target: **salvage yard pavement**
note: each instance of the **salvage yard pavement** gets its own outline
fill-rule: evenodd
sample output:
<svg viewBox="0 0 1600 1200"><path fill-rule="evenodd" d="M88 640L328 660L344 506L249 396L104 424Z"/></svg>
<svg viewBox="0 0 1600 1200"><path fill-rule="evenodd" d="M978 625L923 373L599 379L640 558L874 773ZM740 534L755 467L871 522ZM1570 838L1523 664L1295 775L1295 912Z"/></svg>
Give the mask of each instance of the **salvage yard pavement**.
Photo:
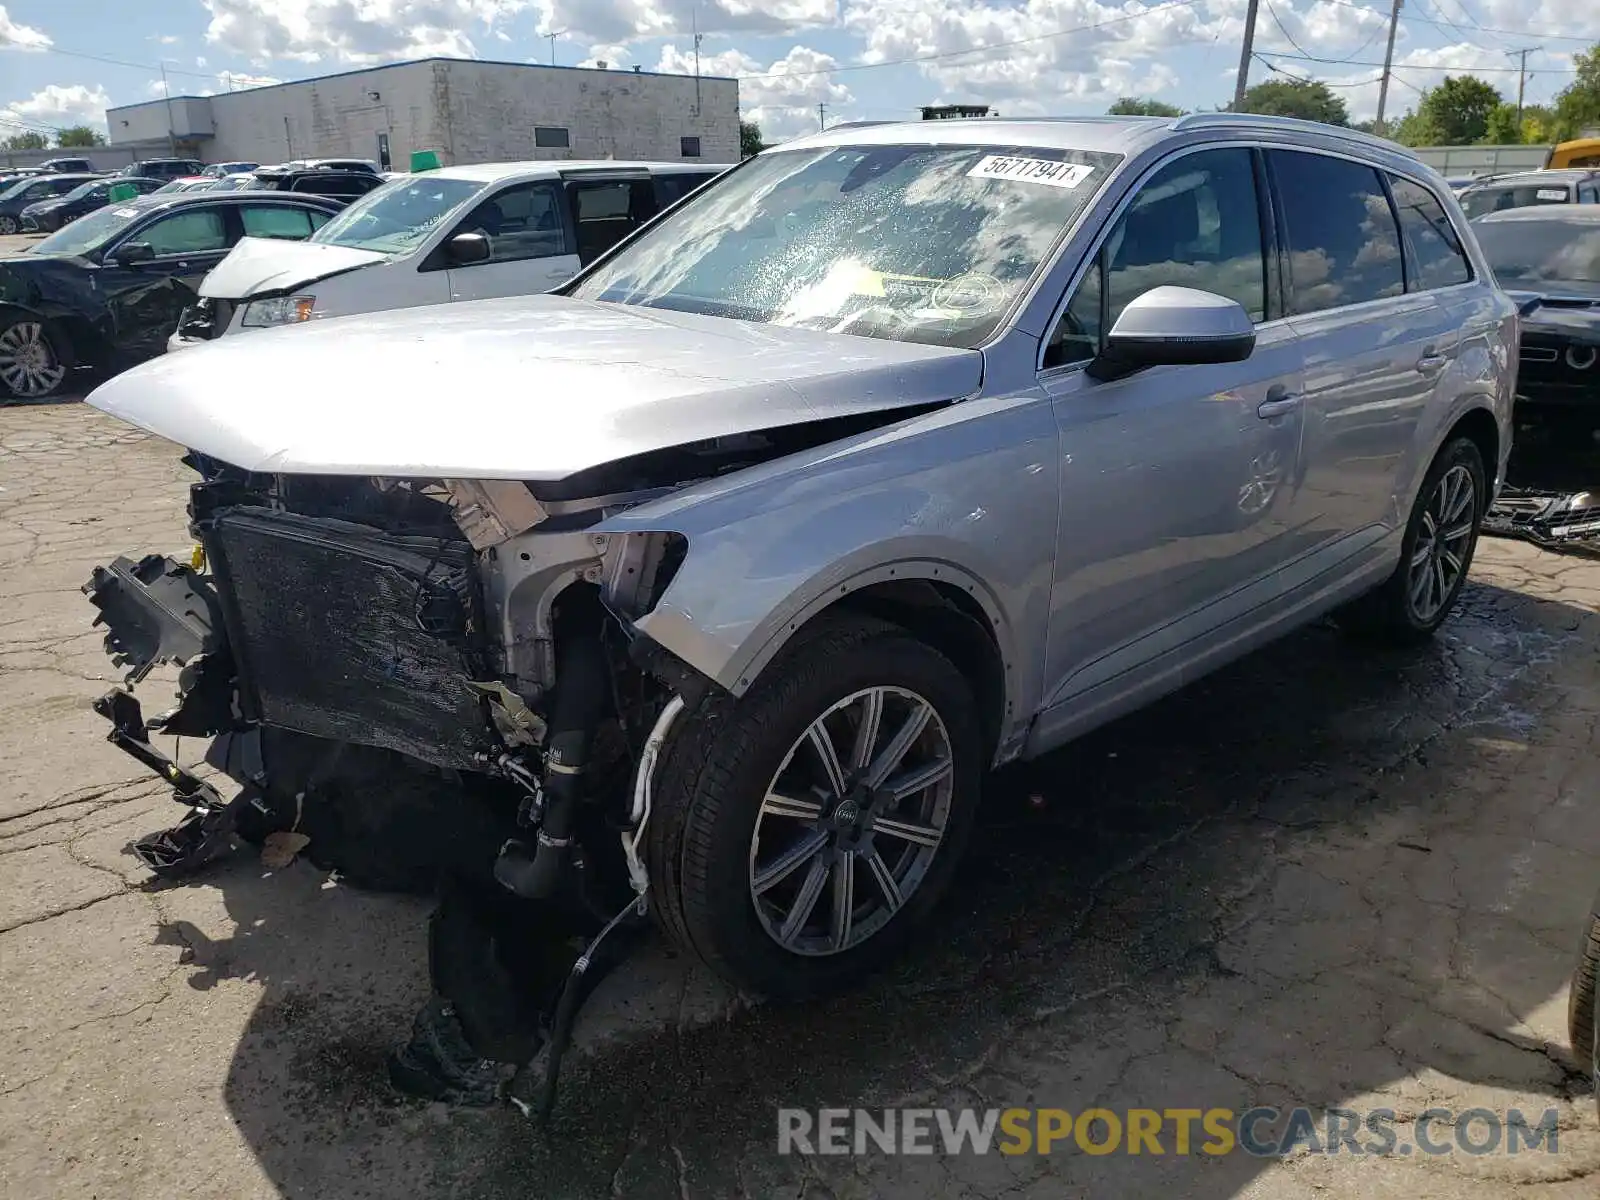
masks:
<svg viewBox="0 0 1600 1200"><path fill-rule="evenodd" d="M123 846L174 817L173 803L109 744L89 704L115 682L79 588L94 565L129 550L185 551L185 479L174 448L74 403L0 408L0 697L0 1191L11 1200L41 1197L828 1197L1364 1197L1592 1199L1600 1179L1600 1132L1584 1075L1565 1052L1566 983L1586 906L1600 880L1600 564L1485 538L1462 607L1432 648L1388 657L1352 653L1335 629L1317 626L991 787L973 849L931 938L866 990L802 1010L749 1007L653 948L611 975L584 1014L553 1127L541 1134L510 1109L471 1113L400 1099L387 1086L383 1063L426 995L424 902L361 893L300 863L274 871L244 848L185 886L153 887ZM1400 1128L1429 1108L1553 1114L1559 1146L1515 1153L1226 1155L1090 1154L1064 1141L1050 1155L779 1155L779 1109L866 1108L1252 1109L1394 1109Z"/></svg>

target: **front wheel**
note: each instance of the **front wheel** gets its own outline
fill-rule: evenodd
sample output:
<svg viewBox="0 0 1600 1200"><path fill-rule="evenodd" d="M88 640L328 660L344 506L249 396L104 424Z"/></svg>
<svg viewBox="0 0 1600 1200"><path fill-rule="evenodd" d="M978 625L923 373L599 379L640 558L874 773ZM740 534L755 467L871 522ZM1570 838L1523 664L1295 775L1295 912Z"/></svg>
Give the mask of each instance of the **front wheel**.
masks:
<svg viewBox="0 0 1600 1200"><path fill-rule="evenodd" d="M0 215L0 235L13 235L19 232L20 227L17 219L9 215Z"/></svg>
<svg viewBox="0 0 1600 1200"><path fill-rule="evenodd" d="M0 390L14 397L29 399L45 398L58 393L67 376L67 368L43 323L30 319L22 319L0 328Z"/></svg>
<svg viewBox="0 0 1600 1200"><path fill-rule="evenodd" d="M1487 476L1481 454L1473 440L1460 435L1443 446L1425 477L1403 535L1400 561L1389 580L1348 606L1341 615L1341 623L1356 631L1400 643L1420 641L1430 637L1451 613L1464 586L1488 502Z"/></svg>
<svg viewBox="0 0 1600 1200"><path fill-rule="evenodd" d="M869 619L840 619L801 635L741 699L710 699L676 742L663 773L647 845L655 908L667 934L739 988L777 1000L803 999L842 989L890 960L947 889L970 827L984 769L983 743L970 686L946 657L896 626Z"/></svg>

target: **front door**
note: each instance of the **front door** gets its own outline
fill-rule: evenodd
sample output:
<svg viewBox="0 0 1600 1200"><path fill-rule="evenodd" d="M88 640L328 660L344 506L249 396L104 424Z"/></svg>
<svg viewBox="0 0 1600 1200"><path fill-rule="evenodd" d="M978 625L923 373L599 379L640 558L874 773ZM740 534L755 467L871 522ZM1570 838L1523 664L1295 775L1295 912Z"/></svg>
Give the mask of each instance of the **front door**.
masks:
<svg viewBox="0 0 1600 1200"><path fill-rule="evenodd" d="M1058 543L1046 664L1046 708L1038 734L1052 742L1052 728L1159 673L1183 645L1275 598L1274 571L1294 552L1284 516L1296 484L1301 426L1301 353L1293 331L1280 316L1276 277L1268 273L1271 226L1259 158L1247 148L1222 148L1180 155L1152 173L1108 233L1048 345L1042 383L1054 400L1062 458ZM1257 344L1250 358L1240 363L1149 369L1113 382L1097 382L1082 371L1129 300L1160 285L1184 285L1237 299L1257 322Z"/></svg>
<svg viewBox="0 0 1600 1200"><path fill-rule="evenodd" d="M486 235L492 252L487 260L448 268L451 300L472 300L547 292L568 280L579 268L573 233L562 207L563 191L556 180L511 184L480 202L458 225L451 235L476 232Z"/></svg>
<svg viewBox="0 0 1600 1200"><path fill-rule="evenodd" d="M195 301L200 280L223 259L240 235L235 212L225 205L186 208L135 227L107 251L105 264L95 273L95 286L103 294L112 322L109 340L115 362L135 363L163 352L185 308ZM116 251L132 243L149 244L154 257L126 266L113 261Z"/></svg>

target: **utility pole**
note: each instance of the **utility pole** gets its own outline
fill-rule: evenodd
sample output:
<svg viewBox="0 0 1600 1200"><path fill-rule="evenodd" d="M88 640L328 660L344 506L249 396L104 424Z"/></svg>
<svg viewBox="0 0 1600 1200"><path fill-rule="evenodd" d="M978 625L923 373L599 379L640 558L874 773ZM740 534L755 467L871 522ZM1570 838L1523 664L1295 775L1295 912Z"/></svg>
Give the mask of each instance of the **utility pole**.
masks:
<svg viewBox="0 0 1600 1200"><path fill-rule="evenodd" d="M1404 0L1393 0L1385 56L1381 78L1377 110L1373 132L1380 137L1384 135L1384 119L1389 85L1392 72L1392 61L1399 14Z"/></svg>
<svg viewBox="0 0 1600 1200"><path fill-rule="evenodd" d="M820 101L818 105L819 123L819 130L825 131L826 127L825 120L826 104Z"/></svg>
<svg viewBox="0 0 1600 1200"><path fill-rule="evenodd" d="M556 52L555 43L557 38L565 34L568 30L558 30L538 35L550 41L550 65L556 66Z"/></svg>
<svg viewBox="0 0 1600 1200"><path fill-rule="evenodd" d="M1524 104L1525 83L1527 74L1526 61L1528 54L1535 48L1526 48L1519 50L1506 52L1509 57L1517 57L1519 61L1519 75L1516 108L1516 119L1517 133L1519 140L1522 136L1522 124Z"/></svg>
<svg viewBox="0 0 1600 1200"><path fill-rule="evenodd" d="M177 155L174 123L171 99L164 60L161 65L161 71L165 104L168 120L169 155L175 158Z"/></svg>
<svg viewBox="0 0 1600 1200"><path fill-rule="evenodd" d="M1242 111L1247 88L1250 63L1253 55L1253 45L1258 9L1258 0L1248 0L1240 59L1237 75L1232 111Z"/></svg>
<svg viewBox="0 0 1600 1200"><path fill-rule="evenodd" d="M696 91L695 114L697 118L701 112L700 52L703 36L698 30L698 2L692 10L692 36L694 60L695 87Z"/></svg>

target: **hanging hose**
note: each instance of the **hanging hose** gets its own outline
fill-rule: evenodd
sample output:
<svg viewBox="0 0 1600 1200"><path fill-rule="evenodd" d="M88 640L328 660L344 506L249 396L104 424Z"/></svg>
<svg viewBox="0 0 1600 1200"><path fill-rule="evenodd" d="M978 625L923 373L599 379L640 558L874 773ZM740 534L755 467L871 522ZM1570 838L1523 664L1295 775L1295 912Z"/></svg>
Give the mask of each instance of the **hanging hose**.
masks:
<svg viewBox="0 0 1600 1200"><path fill-rule="evenodd" d="M536 1101L531 1107L513 1097L519 1108L540 1127L547 1126L554 1109L561 1062L570 1041L572 1029L583 994L585 978L604 940L631 915L644 916L645 902L642 896L631 901L605 925L575 962L564 986L555 1013L543 1080Z"/></svg>

